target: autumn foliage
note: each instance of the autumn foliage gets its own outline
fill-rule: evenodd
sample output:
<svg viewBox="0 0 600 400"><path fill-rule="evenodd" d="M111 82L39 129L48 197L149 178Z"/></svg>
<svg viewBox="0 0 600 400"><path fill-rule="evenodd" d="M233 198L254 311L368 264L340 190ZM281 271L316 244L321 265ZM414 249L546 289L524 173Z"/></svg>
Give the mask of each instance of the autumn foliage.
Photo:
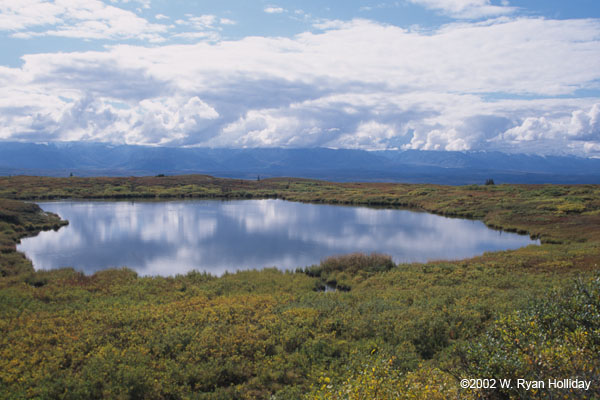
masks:
<svg viewBox="0 0 600 400"><path fill-rule="evenodd" d="M202 176L133 178L75 178L65 179L26 177L0 178L0 335L0 398L85 399L123 398L142 399L290 399L303 398L338 399L557 398L599 398L599 338L600 186L504 185L453 187L425 185L334 183L295 179L227 180ZM543 245L486 254L466 260L397 265L386 255L357 253L328 258L318 264L286 272L275 269L238 272L217 277L198 271L174 277L141 277L129 269L110 269L88 276L72 269L35 272L30 262L14 248L19 239L46 229L57 229L66 222L21 199L62 198L170 198L174 197L243 198L276 197L290 200L412 208L447 215L478 218L495 227L541 237ZM593 392L541 392L466 390L459 388L460 377L565 378L576 376L594 381Z"/></svg>

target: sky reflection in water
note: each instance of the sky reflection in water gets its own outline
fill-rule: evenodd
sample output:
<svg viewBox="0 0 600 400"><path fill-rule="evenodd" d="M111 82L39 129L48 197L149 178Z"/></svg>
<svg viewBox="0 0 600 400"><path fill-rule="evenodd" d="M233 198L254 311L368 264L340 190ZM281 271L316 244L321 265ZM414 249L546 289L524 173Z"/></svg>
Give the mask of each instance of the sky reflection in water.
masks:
<svg viewBox="0 0 600 400"><path fill-rule="evenodd" d="M195 269L219 275L226 271L277 266L286 269L311 265L328 256L360 251L365 253L378 252L392 255L394 261L423 261L439 259L460 259L491 251L517 248L538 242L524 236L488 229L482 222L447 218L430 214L404 211L296 203L270 199L266 200L221 201L124 202L68 201L39 203L43 209L58 214L71 223L57 231L42 232L35 237L23 239L18 248L32 260L36 269L51 269L70 266L89 274L102 269L126 266L143 275L175 275Z"/></svg>

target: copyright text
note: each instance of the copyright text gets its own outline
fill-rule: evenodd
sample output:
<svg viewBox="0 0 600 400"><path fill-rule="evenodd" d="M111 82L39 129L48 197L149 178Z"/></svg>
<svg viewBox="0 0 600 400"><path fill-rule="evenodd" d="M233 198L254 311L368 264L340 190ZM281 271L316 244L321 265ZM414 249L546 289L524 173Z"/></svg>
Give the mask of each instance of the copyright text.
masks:
<svg viewBox="0 0 600 400"><path fill-rule="evenodd" d="M511 388L528 390L549 389L578 389L587 391L590 389L591 381L576 379L557 379L537 380L515 379L492 379L462 379L460 383L462 389L509 389Z"/></svg>

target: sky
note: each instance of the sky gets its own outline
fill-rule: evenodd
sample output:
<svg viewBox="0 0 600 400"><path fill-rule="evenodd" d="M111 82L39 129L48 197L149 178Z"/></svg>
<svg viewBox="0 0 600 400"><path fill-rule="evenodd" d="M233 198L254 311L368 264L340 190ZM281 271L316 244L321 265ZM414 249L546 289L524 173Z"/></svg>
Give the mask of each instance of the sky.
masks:
<svg viewBox="0 0 600 400"><path fill-rule="evenodd" d="M0 0L0 141L48 142L85 141L175 147L271 147L304 148L318 147L375 150L501 151L511 153L600 157L600 0L347 0L343 1L313 0L223 0L219 1L149 0Z"/></svg>

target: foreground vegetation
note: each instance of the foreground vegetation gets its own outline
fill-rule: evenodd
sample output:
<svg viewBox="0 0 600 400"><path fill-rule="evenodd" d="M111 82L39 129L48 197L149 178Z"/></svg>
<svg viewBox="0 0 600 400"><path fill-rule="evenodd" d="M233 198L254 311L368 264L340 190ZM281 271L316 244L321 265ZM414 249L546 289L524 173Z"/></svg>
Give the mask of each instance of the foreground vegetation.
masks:
<svg viewBox="0 0 600 400"><path fill-rule="evenodd" d="M202 176L130 178L50 178L22 177L0 178L0 398L190 398L207 399L380 398L600 398L600 279L597 266L600 259L600 186L508 185L453 187L430 185L374 184L359 183L343 184L296 179L272 179L257 181L228 180ZM544 244L511 251L489 253L467 260L395 265L387 256L354 254L331 258L300 271L282 272L277 270L245 271L218 277L196 272L174 277L139 277L128 269L105 270L88 277L74 270L36 271L14 247L18 238L63 225L57 216L44 213L35 205L18 200L66 198L249 198L274 197L300 201L403 207L449 215L481 219L490 226L537 236ZM528 379L592 379L590 390L461 389L461 378ZM325 285L338 287L336 292L320 291Z"/></svg>

